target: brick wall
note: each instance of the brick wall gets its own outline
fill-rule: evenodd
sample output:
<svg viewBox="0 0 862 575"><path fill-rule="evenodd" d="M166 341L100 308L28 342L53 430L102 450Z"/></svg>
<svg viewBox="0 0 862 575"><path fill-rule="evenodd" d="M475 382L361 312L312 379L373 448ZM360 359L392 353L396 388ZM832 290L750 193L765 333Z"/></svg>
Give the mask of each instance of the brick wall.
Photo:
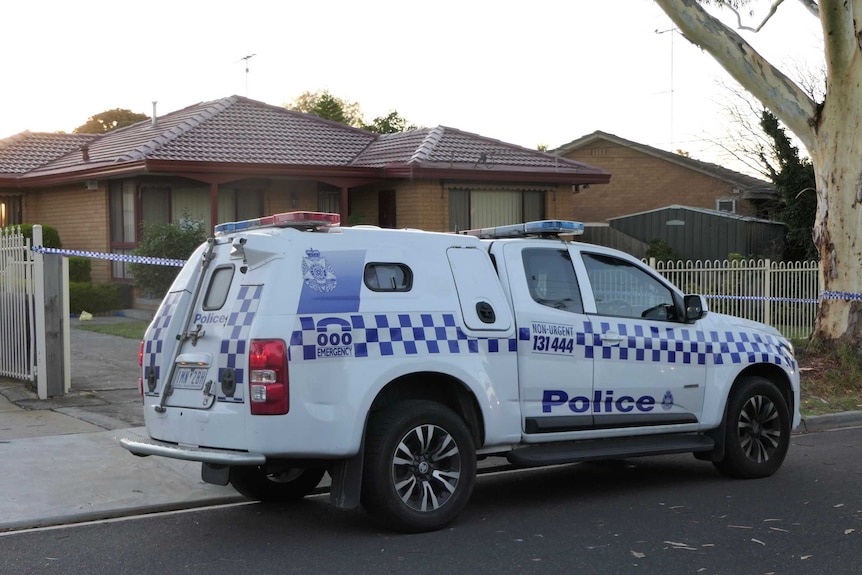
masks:
<svg viewBox="0 0 862 575"><path fill-rule="evenodd" d="M100 180L98 190L92 191L86 189L83 183L62 187L28 191L25 201L25 217L28 223L35 223L52 226L57 229L64 249L109 252L108 205L108 196L106 182ZM92 279L94 283L103 283L111 280L110 261L94 259L91 261Z"/></svg>
<svg viewBox="0 0 862 575"><path fill-rule="evenodd" d="M716 209L716 199L737 199L737 213L744 215L754 215L754 210L752 205L733 192L732 184L636 150L606 141L598 141L579 149L568 152L564 157L599 167L611 175L611 182L606 185L594 185L586 189L582 186L580 192L572 195L572 205L576 219L587 222L602 222L610 218L659 208L674 204L711 209Z"/></svg>

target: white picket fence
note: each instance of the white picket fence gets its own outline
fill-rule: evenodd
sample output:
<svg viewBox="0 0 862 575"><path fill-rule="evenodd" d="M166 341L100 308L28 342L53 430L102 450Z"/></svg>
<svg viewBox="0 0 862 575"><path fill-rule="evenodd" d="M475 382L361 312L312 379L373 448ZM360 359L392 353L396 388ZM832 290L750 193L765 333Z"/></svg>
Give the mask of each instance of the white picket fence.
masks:
<svg viewBox="0 0 862 575"><path fill-rule="evenodd" d="M0 228L0 375L34 382L36 374L35 317L35 282L34 255L30 248L30 241L25 238L18 226L9 228Z"/></svg>
<svg viewBox="0 0 862 575"><path fill-rule="evenodd" d="M737 316L773 325L785 336L791 338L807 338L813 330L820 293L818 262L776 262L766 260L658 262L644 261L686 293L698 293L705 296L710 310Z"/></svg>

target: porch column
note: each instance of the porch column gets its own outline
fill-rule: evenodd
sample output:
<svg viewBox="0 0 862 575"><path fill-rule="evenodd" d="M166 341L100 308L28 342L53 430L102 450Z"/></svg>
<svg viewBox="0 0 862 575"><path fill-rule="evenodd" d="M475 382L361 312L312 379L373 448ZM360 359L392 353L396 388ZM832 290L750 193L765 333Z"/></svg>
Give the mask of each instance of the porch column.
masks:
<svg viewBox="0 0 862 575"><path fill-rule="evenodd" d="M210 234L213 234L214 228L218 222L218 183L212 182L210 188L210 209L211 227Z"/></svg>
<svg viewBox="0 0 862 575"><path fill-rule="evenodd" d="M341 187L341 204L340 208L341 220L342 225L346 225L349 216L348 211L349 202L348 201L349 187Z"/></svg>

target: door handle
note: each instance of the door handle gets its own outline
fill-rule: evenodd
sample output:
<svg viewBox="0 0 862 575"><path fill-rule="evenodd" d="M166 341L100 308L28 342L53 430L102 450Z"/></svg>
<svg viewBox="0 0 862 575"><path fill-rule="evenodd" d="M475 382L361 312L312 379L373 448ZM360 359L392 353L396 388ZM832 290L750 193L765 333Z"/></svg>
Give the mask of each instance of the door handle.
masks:
<svg viewBox="0 0 862 575"><path fill-rule="evenodd" d="M601 340L605 343L613 345L617 345L626 339L625 336L620 335L613 331L609 331L601 334Z"/></svg>

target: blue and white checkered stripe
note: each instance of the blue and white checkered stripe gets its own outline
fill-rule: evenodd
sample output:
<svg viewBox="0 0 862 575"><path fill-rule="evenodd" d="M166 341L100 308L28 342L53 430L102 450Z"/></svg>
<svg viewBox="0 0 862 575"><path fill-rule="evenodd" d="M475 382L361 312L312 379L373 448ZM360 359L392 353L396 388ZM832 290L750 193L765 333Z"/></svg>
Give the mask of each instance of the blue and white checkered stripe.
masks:
<svg viewBox="0 0 862 575"><path fill-rule="evenodd" d="M246 380L246 367L248 363L248 352L250 329L258 309L263 287L262 285L242 285L223 329L225 337L221 340L218 358L218 378L220 382L225 369L232 368L235 374L236 390L233 396L229 397L222 394L218 395L217 400L241 404L244 400L244 392Z"/></svg>
<svg viewBox="0 0 862 575"><path fill-rule="evenodd" d="M469 337L457 325L454 314L448 313L403 313L399 314L355 314L339 316L341 323L321 322L335 318L318 316L299 316L299 329L292 330L289 347L289 359L294 360L313 360L336 355L327 355L327 350L349 350L336 357L374 358L379 357L451 354L508 353L517 351L517 341L513 338L483 338ZM320 345L320 337L326 338L328 334L337 334L338 342L332 345ZM344 335L349 334L349 343L345 342Z"/></svg>
<svg viewBox="0 0 862 575"><path fill-rule="evenodd" d="M638 362L643 361L692 365L711 365L766 363L796 367L795 361L783 353L776 337L764 334L735 331L717 331L703 332L689 329L601 322L597 333L591 322L585 321L575 335L575 345L583 348L583 356L587 358ZM624 338L620 343L605 343L600 335L612 330ZM531 330L527 327L519 329L519 340L527 342L531 341Z"/></svg>
<svg viewBox="0 0 862 575"><path fill-rule="evenodd" d="M143 363L145 370L154 366L157 381L161 379L161 366L163 359L164 345L166 336L166 331L171 322L177 304L183 292L174 292L167 295L157 315L154 319L145 337ZM149 392L147 388L146 373L144 373L144 390L146 395L158 396L158 391Z"/></svg>

